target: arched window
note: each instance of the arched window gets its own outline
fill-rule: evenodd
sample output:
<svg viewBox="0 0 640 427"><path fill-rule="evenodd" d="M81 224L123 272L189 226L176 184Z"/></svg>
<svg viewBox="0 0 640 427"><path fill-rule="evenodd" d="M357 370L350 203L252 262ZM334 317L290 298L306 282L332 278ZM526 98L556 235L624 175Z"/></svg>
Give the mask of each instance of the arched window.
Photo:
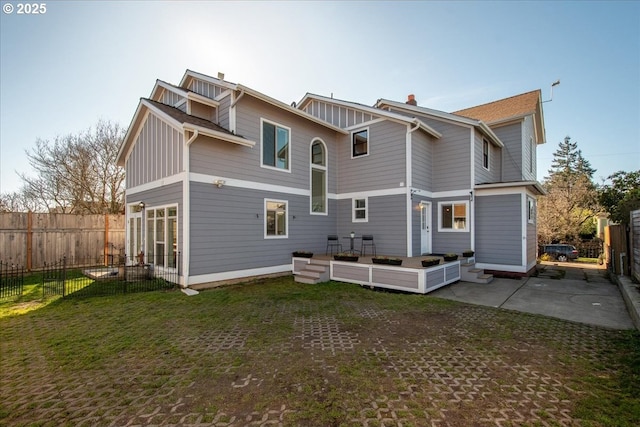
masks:
<svg viewBox="0 0 640 427"><path fill-rule="evenodd" d="M327 214L327 157L325 143L317 139L312 142L310 155L311 173L311 214Z"/></svg>

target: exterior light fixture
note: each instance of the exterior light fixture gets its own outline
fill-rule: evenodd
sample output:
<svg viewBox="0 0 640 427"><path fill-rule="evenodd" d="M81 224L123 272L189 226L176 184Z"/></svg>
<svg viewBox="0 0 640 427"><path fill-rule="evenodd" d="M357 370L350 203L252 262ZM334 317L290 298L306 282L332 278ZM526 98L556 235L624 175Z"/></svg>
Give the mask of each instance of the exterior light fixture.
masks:
<svg viewBox="0 0 640 427"><path fill-rule="evenodd" d="M350 237L351 239L355 238L355 232L351 231L350 233Z"/></svg>
<svg viewBox="0 0 640 427"><path fill-rule="evenodd" d="M140 201L138 205L138 206L140 209L144 209L145 207L145 203L142 201Z"/></svg>
<svg viewBox="0 0 640 427"><path fill-rule="evenodd" d="M214 183L218 188L222 188L224 186L225 182L224 180L220 179L216 180L215 179Z"/></svg>
<svg viewBox="0 0 640 427"><path fill-rule="evenodd" d="M469 201L473 201L474 195L473 196L473 191L470 191L469 200Z"/></svg>

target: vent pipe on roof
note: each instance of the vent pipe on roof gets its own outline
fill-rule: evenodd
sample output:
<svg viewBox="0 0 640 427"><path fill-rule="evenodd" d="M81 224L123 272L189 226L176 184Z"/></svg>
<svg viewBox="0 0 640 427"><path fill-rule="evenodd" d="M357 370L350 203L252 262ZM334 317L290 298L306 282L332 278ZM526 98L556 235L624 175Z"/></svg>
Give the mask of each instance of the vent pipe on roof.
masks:
<svg viewBox="0 0 640 427"><path fill-rule="evenodd" d="M417 106L417 103L415 99L415 95L413 94L409 94L407 99L406 104L414 106Z"/></svg>
<svg viewBox="0 0 640 427"><path fill-rule="evenodd" d="M224 80L225 74L221 72L218 72L217 77L220 80Z"/></svg>

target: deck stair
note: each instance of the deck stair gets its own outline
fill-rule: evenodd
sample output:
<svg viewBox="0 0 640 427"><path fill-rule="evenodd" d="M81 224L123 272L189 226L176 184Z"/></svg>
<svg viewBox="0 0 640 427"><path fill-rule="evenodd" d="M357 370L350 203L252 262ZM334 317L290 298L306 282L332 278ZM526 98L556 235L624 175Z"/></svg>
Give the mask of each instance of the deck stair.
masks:
<svg viewBox="0 0 640 427"><path fill-rule="evenodd" d="M301 283L314 284L330 281L330 261L311 258L309 263L299 273L295 275L295 281Z"/></svg>
<svg viewBox="0 0 640 427"><path fill-rule="evenodd" d="M475 267L475 257L470 257L468 258L463 258L461 261L460 268L461 280L474 283L489 284L493 279L493 275L489 274L485 274L484 270Z"/></svg>

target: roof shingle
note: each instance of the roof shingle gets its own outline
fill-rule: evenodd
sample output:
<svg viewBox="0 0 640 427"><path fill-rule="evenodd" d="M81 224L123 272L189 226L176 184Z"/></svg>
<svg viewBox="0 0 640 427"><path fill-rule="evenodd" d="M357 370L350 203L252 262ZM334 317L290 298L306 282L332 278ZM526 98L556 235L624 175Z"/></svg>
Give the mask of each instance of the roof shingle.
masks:
<svg viewBox="0 0 640 427"><path fill-rule="evenodd" d="M527 115L536 113L539 107L538 104L542 92L538 89L533 91L469 108L453 112L454 114L482 121L488 124L502 121L506 119L520 117Z"/></svg>

